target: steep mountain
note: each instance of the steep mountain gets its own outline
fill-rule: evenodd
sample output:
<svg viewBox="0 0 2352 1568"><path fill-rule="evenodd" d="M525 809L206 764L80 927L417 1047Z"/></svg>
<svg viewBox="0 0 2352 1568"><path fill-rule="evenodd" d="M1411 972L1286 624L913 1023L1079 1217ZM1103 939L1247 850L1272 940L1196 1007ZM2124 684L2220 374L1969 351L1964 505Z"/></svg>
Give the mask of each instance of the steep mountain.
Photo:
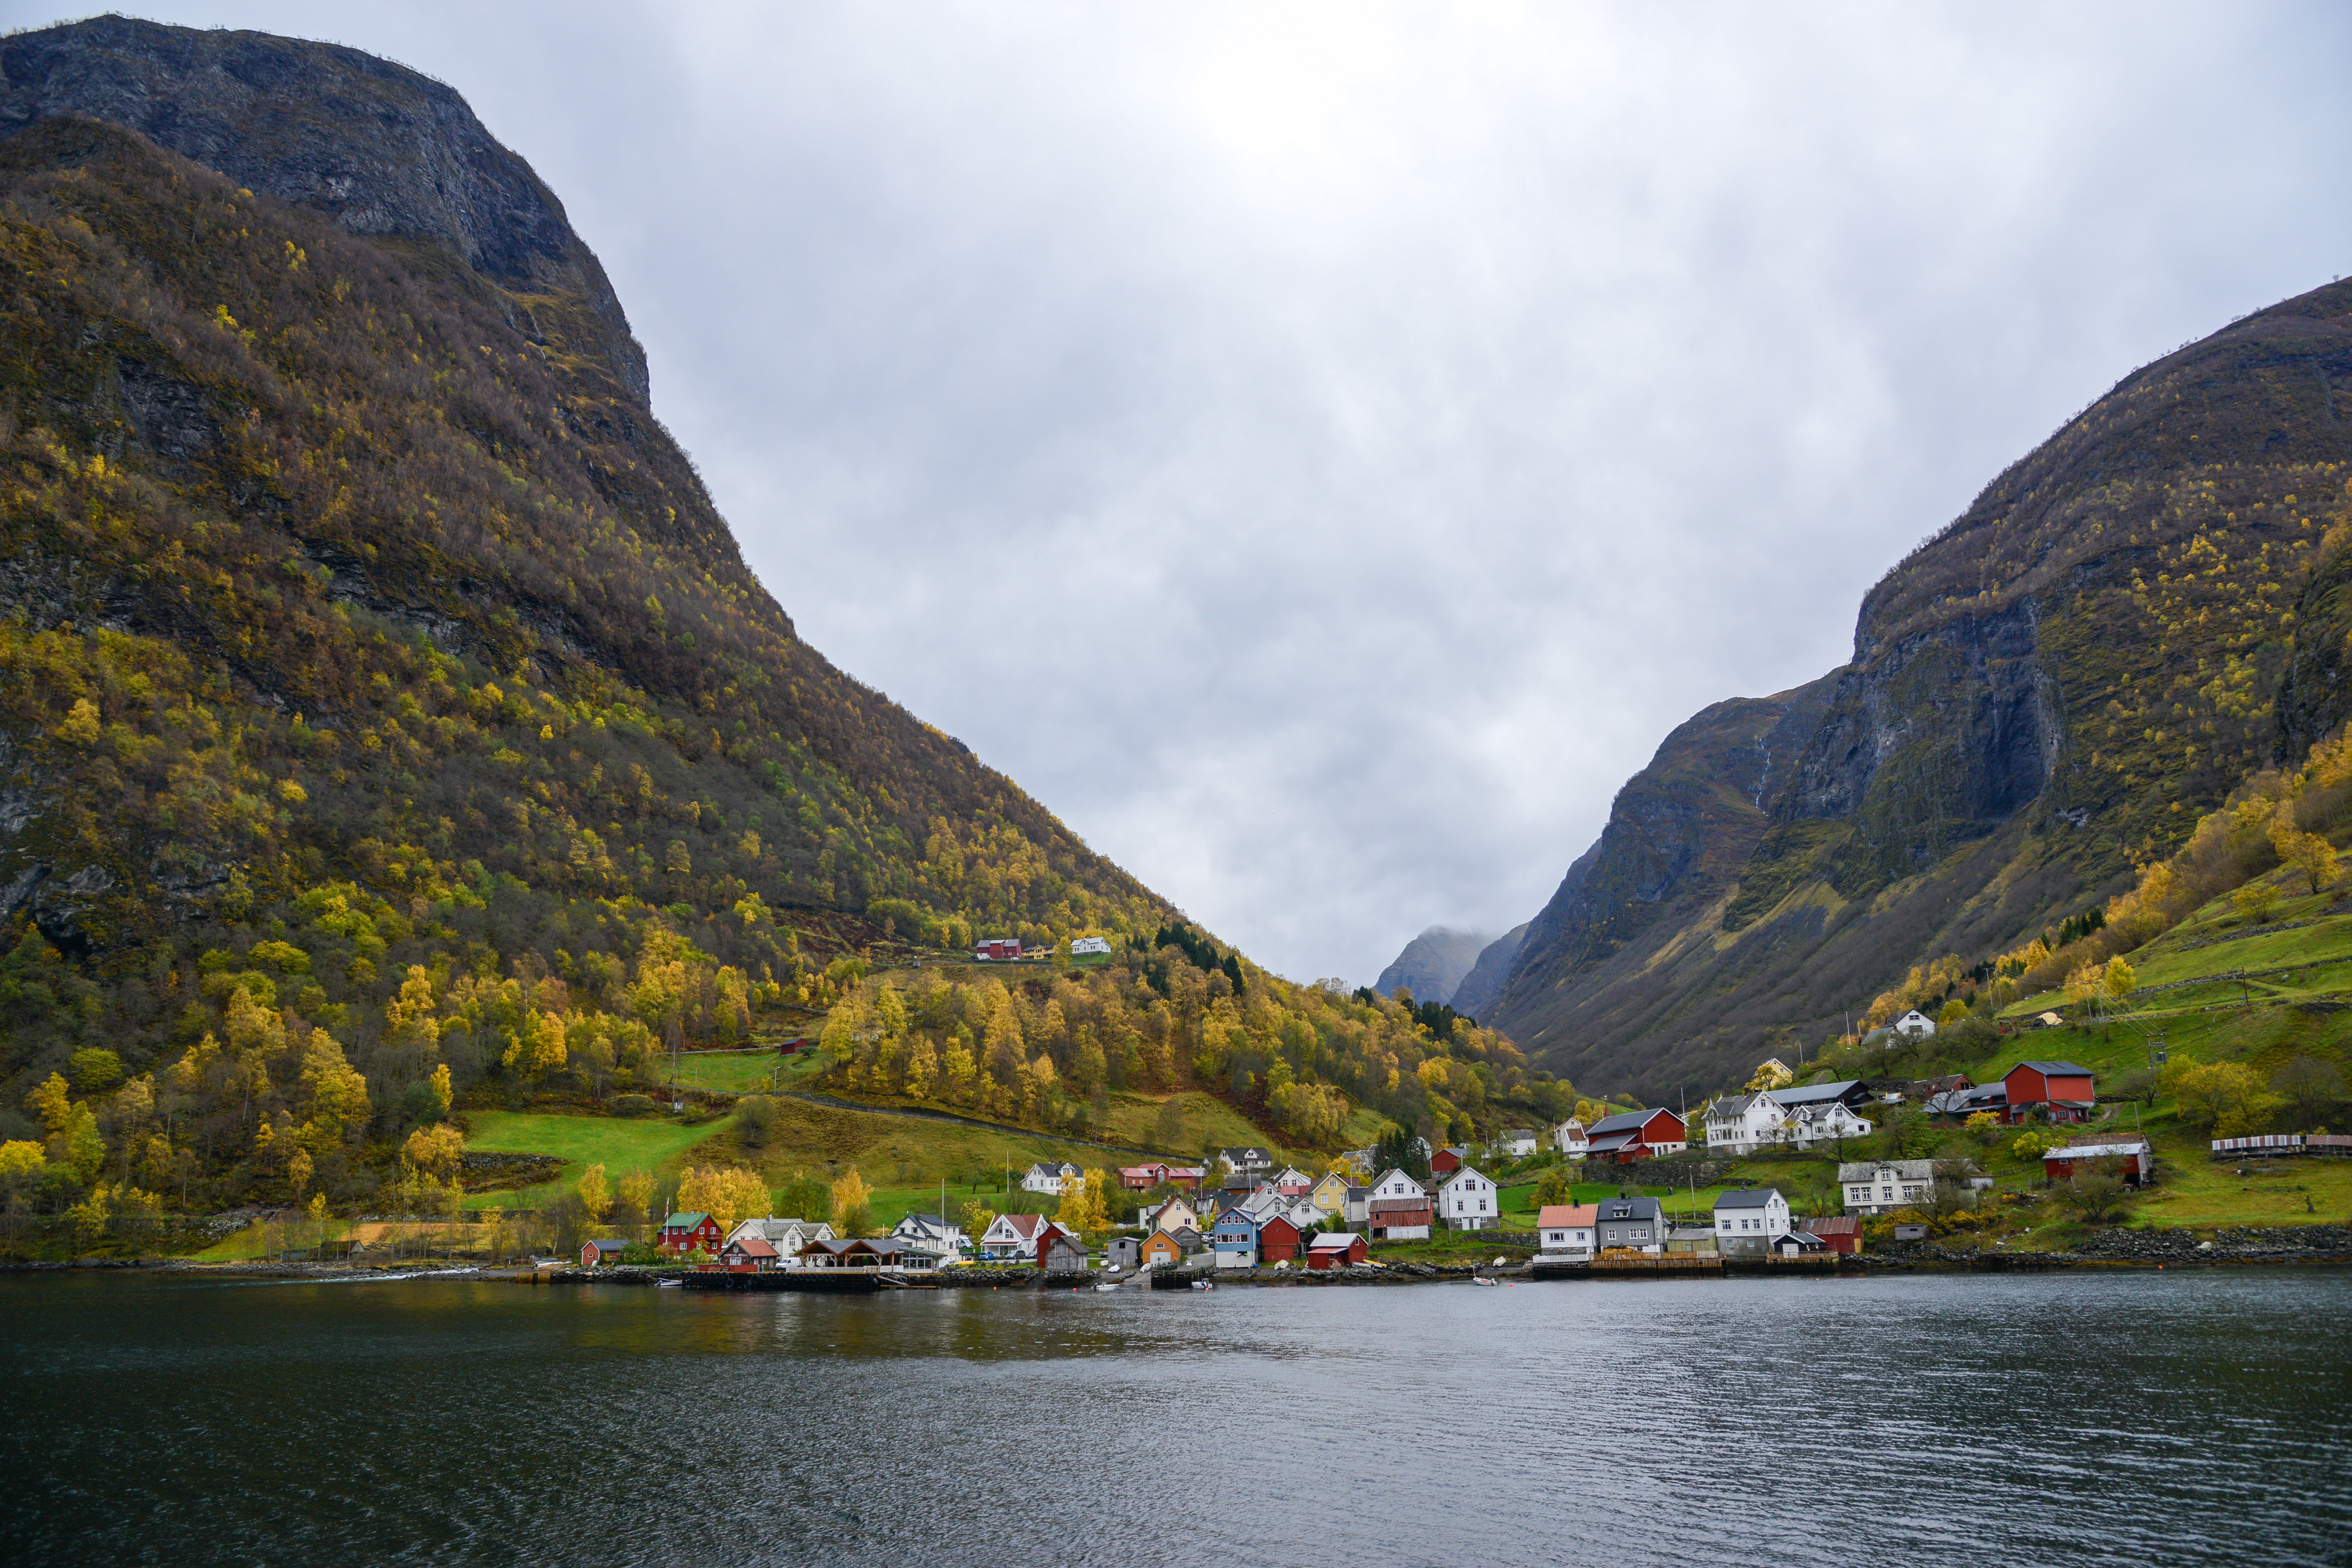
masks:
<svg viewBox="0 0 2352 1568"><path fill-rule="evenodd" d="M1400 985L1407 987L1418 1002L1447 1003L1490 939L1484 934L1433 926L1418 934L1381 973L1373 988L1380 995L1388 996Z"/></svg>
<svg viewBox="0 0 2352 1568"><path fill-rule="evenodd" d="M1963 516L1923 543L1864 597L1851 664L1768 704L1720 703L1682 727L1620 795L1588 868L1570 876L1534 924L1491 1017L1544 1062L1593 1089L1708 1088L1731 1079L1782 1033L1817 1036L1937 958L1974 963L2121 884L2136 863L2161 858L2248 772L2300 752L2352 708L2344 676L2347 462L2352 460L2352 285L2336 283L2250 316L2132 374L1986 488Z"/></svg>
<svg viewBox="0 0 2352 1568"><path fill-rule="evenodd" d="M1523 922L1482 949L1469 972L1460 980L1449 1003L1458 1013L1475 1017L1483 1013L1504 984L1531 922Z"/></svg>
<svg viewBox="0 0 2352 1568"><path fill-rule="evenodd" d="M864 1088L915 1093L908 1030L939 1029L956 1104L1057 1129L1101 1126L1111 1089L1207 1086L1306 1142L1326 1142L1360 1104L1427 1122L1539 1114L1559 1095L1506 1039L1263 975L1215 944L965 748L826 662L751 573L690 462L651 413L645 363L601 269L546 187L440 84L354 51L247 33L198 32L109 17L0 41L0 1194L61 1209L107 1183L200 1202L373 1194L404 1141L466 1100L594 1099L659 1079L664 1047L869 1015L835 1067ZM992 930L1043 941L1097 931L1114 939L1111 964L1086 974L984 972L909 1022L852 952L888 940L958 945Z"/></svg>

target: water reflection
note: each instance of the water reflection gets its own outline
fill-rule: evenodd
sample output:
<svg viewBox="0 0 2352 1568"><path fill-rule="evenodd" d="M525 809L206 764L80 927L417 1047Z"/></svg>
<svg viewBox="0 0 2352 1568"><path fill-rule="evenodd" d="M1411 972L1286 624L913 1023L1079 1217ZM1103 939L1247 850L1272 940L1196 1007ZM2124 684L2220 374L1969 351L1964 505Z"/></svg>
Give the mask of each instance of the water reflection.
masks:
<svg viewBox="0 0 2352 1568"><path fill-rule="evenodd" d="M2340 1559L2352 1521L2341 1421L2352 1392L2352 1353L2339 1330L2352 1279L2321 1272L1884 1280L1087 1294L942 1290L850 1297L542 1289L456 1281L258 1289L90 1277L0 1279L0 1518L15 1559L279 1563L403 1555L467 1561L1092 1563L1657 1562L2193 1561L2252 1547L2289 1562Z"/></svg>

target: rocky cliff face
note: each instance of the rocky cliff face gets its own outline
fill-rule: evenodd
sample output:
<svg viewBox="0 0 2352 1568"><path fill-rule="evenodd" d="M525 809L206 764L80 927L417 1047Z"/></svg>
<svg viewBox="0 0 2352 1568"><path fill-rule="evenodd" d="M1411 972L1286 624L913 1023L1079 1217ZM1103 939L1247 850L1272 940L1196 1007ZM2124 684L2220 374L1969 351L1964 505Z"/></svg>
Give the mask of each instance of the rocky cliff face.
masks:
<svg viewBox="0 0 2352 1568"><path fill-rule="evenodd" d="M1983 957L2117 883L2135 861L2168 852L2201 808L2283 751L2296 754L2352 711L2345 668L2352 554L2332 546L2352 530L2352 285L2336 284L2260 312L2133 374L1987 488L1969 510L1885 577L1861 606L1853 663L1822 679L1787 713L1721 703L1681 727L1620 796L1601 840L1535 923L1491 1016L1544 1061L1593 1089L1706 1089L1739 1076L1780 1031L1824 1032L1916 964L1948 952ZM1748 734L1786 761L1776 773L1749 753Z"/></svg>
<svg viewBox="0 0 2352 1568"><path fill-rule="evenodd" d="M242 31L196 30L110 16L0 39L0 137L47 118L75 113L126 127L251 189L333 218L352 234L431 241L514 294L527 335L546 341L528 300L541 295L562 315L577 310L594 351L624 390L641 404L650 400L646 360L598 260L569 226L562 205L522 159L494 140L452 89L393 63L344 47Z"/></svg>
<svg viewBox="0 0 2352 1568"><path fill-rule="evenodd" d="M1531 922L1523 922L1480 951L1476 962L1458 984L1449 1003L1459 1013L1473 1017L1481 1017L1507 981Z"/></svg>

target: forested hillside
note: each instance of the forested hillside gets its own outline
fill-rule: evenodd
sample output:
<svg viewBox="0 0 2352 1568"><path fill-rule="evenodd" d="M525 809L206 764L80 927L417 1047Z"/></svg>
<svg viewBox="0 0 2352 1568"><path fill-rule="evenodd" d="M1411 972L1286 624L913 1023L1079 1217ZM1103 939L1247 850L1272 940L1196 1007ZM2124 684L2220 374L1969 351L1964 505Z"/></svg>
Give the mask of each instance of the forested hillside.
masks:
<svg viewBox="0 0 2352 1568"><path fill-rule="evenodd" d="M2254 314L2133 374L1988 487L1966 513L1907 556L1864 601L1853 662L1804 689L1815 711L1800 728L1726 703L1687 724L1620 796L1604 834L1534 923L1491 1018L1546 1064L1600 1089L1705 1089L1738 1080L1761 1052L1869 1018L1915 968L1965 971L2009 952L2134 881L2136 866L2163 860L2241 780L2278 760L2292 764L2351 708L2344 686L2347 482L2352 429L2339 406L2352 374L2352 286L2336 284Z"/></svg>
<svg viewBox="0 0 2352 1568"><path fill-rule="evenodd" d="M42 1207L320 1197L358 1202L395 1173L407 1139L471 1105L597 1101L662 1079L668 1047L727 1044L834 1016L842 1086L935 1098L1035 1127L1095 1128L1107 1087L1200 1084L1310 1146L1366 1104L1448 1131L1549 1110L1566 1094L1498 1037L1444 1015L1288 985L1217 945L960 745L830 666L749 572L690 463L650 413L645 364L601 270L543 185L441 85L347 49L108 19L0 39L0 1198ZM867 956L901 962L999 931L1041 945L1087 933L1113 939L1111 969L912 985L906 1029ZM112 112L186 145L204 164L98 117Z"/></svg>

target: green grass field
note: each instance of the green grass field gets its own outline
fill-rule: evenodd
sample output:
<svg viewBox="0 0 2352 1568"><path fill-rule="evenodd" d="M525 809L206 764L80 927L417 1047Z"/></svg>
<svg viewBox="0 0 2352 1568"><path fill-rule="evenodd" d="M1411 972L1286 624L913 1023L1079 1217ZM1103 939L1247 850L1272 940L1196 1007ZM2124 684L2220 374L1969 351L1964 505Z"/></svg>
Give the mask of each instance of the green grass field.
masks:
<svg viewBox="0 0 2352 1568"><path fill-rule="evenodd" d="M687 1163L688 1152L706 1141L725 1140L728 1122L689 1126L669 1118L625 1119L558 1113L484 1111L472 1114L468 1150L554 1155L567 1162L559 1176L530 1187L468 1194L467 1207L543 1207L563 1190L575 1184L589 1163L604 1163L609 1179L615 1181L626 1171L642 1168L665 1176Z"/></svg>

